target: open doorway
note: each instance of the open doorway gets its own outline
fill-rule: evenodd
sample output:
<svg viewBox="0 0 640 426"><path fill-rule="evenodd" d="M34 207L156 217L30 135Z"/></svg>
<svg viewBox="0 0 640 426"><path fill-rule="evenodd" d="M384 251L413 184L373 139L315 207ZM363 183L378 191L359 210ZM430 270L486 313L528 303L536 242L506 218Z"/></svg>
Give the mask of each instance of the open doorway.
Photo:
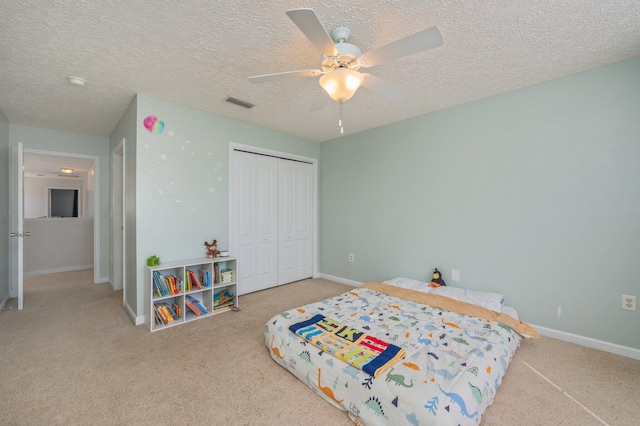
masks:
<svg viewBox="0 0 640 426"><path fill-rule="evenodd" d="M93 156L24 149L24 229L31 234L24 242L24 276L40 275L89 269L93 269L94 282L99 282L99 273L100 221L98 204L99 198L98 190L99 186L98 157ZM71 206L61 205L70 202Z"/></svg>

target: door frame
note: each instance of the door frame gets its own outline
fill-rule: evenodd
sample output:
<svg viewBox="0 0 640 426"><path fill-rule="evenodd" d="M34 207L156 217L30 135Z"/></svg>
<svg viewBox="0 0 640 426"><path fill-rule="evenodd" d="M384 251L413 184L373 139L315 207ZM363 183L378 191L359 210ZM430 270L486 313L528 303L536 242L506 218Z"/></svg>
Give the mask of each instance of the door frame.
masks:
<svg viewBox="0 0 640 426"><path fill-rule="evenodd" d="M101 283L100 270L100 249L101 245L100 236L101 223L100 208L100 157L96 156L69 152L64 152L23 148L23 155L36 154L63 157L71 157L89 159L93 161L93 168L94 172L93 181L93 216L94 222L93 227L94 247L93 270L94 271L93 278L94 283ZM12 209L12 224L17 220L18 202L18 171L13 166L11 189L12 193L11 198L14 201ZM12 282L10 290L12 297L17 297L17 284L16 279L19 273L23 273L25 271L19 271L15 260L11 262L12 274ZM24 204L20 207L24 208Z"/></svg>
<svg viewBox="0 0 640 426"><path fill-rule="evenodd" d="M313 266L312 268L313 278L318 278L318 213L319 209L318 202L318 159L249 145L233 142L229 142L229 182L228 186L229 190L228 203L228 245L230 249L233 245L232 222L234 219L232 209L235 199L232 190L234 182L234 174L232 168L234 163L233 158L234 152L238 150L251 153L271 156L288 160L301 161L311 163L313 168L312 175L312 198L313 202L312 215L312 234L313 242L312 249L313 251L312 256ZM241 263L238 267L242 268ZM234 253L229 254L234 256Z"/></svg>
<svg viewBox="0 0 640 426"><path fill-rule="evenodd" d="M23 161L24 153L24 148L22 142L18 142L17 146L13 147L11 153L10 196L12 208L10 210L10 233L15 235L15 240L11 239L9 269L10 282L9 291L9 296L17 299L17 309L22 311L24 302L23 297L24 261L24 207L23 203L24 195L23 191L24 179Z"/></svg>
<svg viewBox="0 0 640 426"><path fill-rule="evenodd" d="M124 227L125 222L124 218L125 210L125 145L126 141L124 137L112 151L111 186L111 230L112 234L111 254L112 264L110 270L112 271L111 280L112 290L122 290L123 296L123 307L125 306L126 280L126 274L124 273L125 245L125 235L126 231Z"/></svg>

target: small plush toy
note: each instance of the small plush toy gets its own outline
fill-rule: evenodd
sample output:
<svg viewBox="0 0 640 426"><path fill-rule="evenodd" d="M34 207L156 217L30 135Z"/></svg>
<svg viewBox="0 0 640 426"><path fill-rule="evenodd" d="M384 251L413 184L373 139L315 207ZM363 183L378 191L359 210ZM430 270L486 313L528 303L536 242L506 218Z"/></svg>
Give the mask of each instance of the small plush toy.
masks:
<svg viewBox="0 0 640 426"><path fill-rule="evenodd" d="M207 254L209 258L214 258L219 256L220 252L217 248L217 240L214 239L211 244L205 241L204 244L207 248Z"/></svg>
<svg viewBox="0 0 640 426"><path fill-rule="evenodd" d="M433 275L432 281L429 285L429 287L436 288L434 287L446 286L445 282L442 278L440 272L435 268Z"/></svg>

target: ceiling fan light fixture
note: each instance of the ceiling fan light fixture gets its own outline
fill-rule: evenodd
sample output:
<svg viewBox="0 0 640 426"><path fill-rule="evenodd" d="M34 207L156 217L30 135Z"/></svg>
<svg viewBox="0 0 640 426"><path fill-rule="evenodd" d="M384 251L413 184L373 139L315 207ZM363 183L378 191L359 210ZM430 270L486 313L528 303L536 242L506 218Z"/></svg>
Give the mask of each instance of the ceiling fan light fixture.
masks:
<svg viewBox="0 0 640 426"><path fill-rule="evenodd" d="M67 79L71 84L82 87L83 86L85 86L87 82L85 79L75 76L68 76Z"/></svg>
<svg viewBox="0 0 640 426"><path fill-rule="evenodd" d="M324 75L318 80L321 86L333 100L341 103L345 102L351 98L362 84L364 79L363 75L356 71L345 68L339 68Z"/></svg>

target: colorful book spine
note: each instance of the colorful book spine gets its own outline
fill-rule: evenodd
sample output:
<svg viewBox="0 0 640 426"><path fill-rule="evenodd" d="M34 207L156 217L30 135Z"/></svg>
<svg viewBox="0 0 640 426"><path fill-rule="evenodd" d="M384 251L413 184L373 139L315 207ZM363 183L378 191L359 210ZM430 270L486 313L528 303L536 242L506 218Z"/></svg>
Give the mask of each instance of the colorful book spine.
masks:
<svg viewBox="0 0 640 426"><path fill-rule="evenodd" d="M190 297L188 297L185 301L186 306L195 314L199 316L199 315L203 314L202 313L198 308L192 301Z"/></svg>
<svg viewBox="0 0 640 426"><path fill-rule="evenodd" d="M153 271L153 288L156 295L160 297L178 294L182 292L182 279L179 277L173 275L169 276L162 275L159 271Z"/></svg>
<svg viewBox="0 0 640 426"><path fill-rule="evenodd" d="M209 312L206 308L200 301L195 298L191 296L187 295L186 298L185 302L190 309L197 315L200 315L209 313Z"/></svg>
<svg viewBox="0 0 640 426"><path fill-rule="evenodd" d="M202 269L200 271L199 269L200 280L204 288L210 288L211 286L211 275L210 271L209 271Z"/></svg>
<svg viewBox="0 0 640 426"><path fill-rule="evenodd" d="M223 308L228 307L233 307L235 303L235 295L226 289L214 294L214 310Z"/></svg>

